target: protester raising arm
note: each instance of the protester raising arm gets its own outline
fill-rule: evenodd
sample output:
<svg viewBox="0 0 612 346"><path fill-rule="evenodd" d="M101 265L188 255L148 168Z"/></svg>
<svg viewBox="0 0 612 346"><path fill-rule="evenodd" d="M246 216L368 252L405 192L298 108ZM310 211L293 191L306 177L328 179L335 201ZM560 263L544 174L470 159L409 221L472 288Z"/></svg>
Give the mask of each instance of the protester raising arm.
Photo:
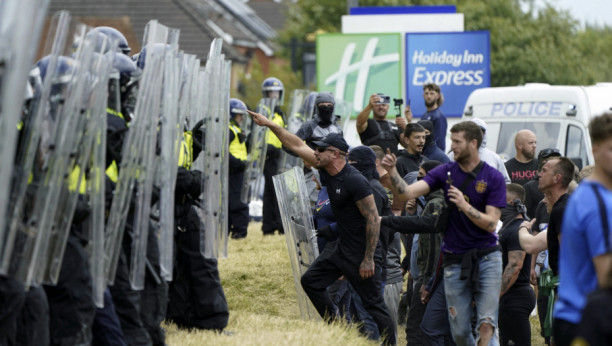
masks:
<svg viewBox="0 0 612 346"><path fill-rule="evenodd" d="M313 150L304 143L304 141L284 128L273 122L261 114L247 110L248 113L252 115L254 122L258 125L268 127L279 139L287 148L312 165L316 167L316 158Z"/></svg>

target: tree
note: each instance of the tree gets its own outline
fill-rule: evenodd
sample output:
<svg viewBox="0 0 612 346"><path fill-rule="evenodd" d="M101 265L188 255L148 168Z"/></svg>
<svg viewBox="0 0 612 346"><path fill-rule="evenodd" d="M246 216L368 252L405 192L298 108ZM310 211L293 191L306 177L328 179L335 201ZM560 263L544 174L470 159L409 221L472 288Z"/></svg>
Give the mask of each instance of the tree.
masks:
<svg viewBox="0 0 612 346"><path fill-rule="evenodd" d="M452 4L457 6L457 11L465 15L465 31L488 30L491 34L491 85L496 86L518 85L530 82L537 82L555 84L580 84L585 85L603 81L612 81L612 28L588 26L584 28L565 10L558 10L548 3L543 8L535 8L533 0L490 0L485 2L480 0L416 0L408 1L386 0L360 0L359 6L422 5L433 5ZM287 43L292 36L304 41L315 32L340 32L341 16L347 13L346 1L301 0L289 7L286 30L282 32L279 38L282 43Z"/></svg>

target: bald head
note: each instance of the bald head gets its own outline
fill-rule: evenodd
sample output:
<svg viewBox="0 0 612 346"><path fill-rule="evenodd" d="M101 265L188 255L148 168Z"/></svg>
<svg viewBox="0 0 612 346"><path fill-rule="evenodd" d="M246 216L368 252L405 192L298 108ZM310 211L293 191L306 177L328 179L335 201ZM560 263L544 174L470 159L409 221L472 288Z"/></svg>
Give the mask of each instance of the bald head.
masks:
<svg viewBox="0 0 612 346"><path fill-rule="evenodd" d="M535 135L532 131L525 129L518 131L515 137L516 159L521 162L525 163L529 162L533 160L535 156L537 140Z"/></svg>

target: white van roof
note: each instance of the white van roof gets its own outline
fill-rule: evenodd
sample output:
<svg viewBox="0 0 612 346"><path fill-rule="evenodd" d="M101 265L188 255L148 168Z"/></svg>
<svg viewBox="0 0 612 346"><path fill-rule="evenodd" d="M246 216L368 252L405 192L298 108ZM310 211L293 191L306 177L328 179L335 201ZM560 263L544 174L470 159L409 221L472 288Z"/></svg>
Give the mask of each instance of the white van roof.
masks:
<svg viewBox="0 0 612 346"><path fill-rule="evenodd" d="M523 86L509 87L497 87L477 89L468 98L464 112L472 111L472 115L483 118L496 117L526 117L543 115L565 117L569 111L576 107L578 117L588 119L594 115L598 115L612 107L612 83L602 83L592 86L563 86L540 83L528 83Z"/></svg>

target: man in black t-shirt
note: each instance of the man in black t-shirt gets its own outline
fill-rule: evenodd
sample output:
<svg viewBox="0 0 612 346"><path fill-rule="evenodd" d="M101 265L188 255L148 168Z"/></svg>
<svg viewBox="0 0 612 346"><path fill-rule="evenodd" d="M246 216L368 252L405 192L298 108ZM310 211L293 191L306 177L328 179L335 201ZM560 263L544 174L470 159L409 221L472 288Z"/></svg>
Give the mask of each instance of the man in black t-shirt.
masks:
<svg viewBox="0 0 612 346"><path fill-rule="evenodd" d="M331 251L324 251L311 265L301 279L302 286L320 315L327 320L335 320L334 305L325 289L342 275L348 280L360 297L364 307L374 320L385 344L395 344L396 327L391 319L382 294L382 255L379 241L380 225L379 216L371 187L367 179L356 169L346 162L349 147L340 133L331 133L319 141L314 141L317 150L311 149L298 137L260 114L248 111L257 125L268 127L287 148L320 170L321 178L326 184L332 210L338 225L339 239Z"/></svg>
<svg viewBox="0 0 612 346"><path fill-rule="evenodd" d="M536 177L538 172L538 161L535 157L535 153L537 142L535 134L531 131L525 129L518 132L515 136L515 140L516 156L505 163L505 166L512 183L516 183L522 185Z"/></svg>
<svg viewBox="0 0 612 346"><path fill-rule="evenodd" d="M374 145L379 145L385 152L388 147L392 153L397 154L400 141L401 134L407 123L411 123L412 115L409 104L405 106L405 118L400 117L396 117L395 123L386 120L389 107L389 99L384 99L382 94L374 94L369 98L369 103L359 114L356 121L357 131L360 137L362 144L367 146ZM373 118L369 119L370 110L373 112Z"/></svg>
<svg viewBox="0 0 612 346"><path fill-rule="evenodd" d="M502 258L503 270L499 306L500 345L528 345L531 341L531 328L529 318L530 314L534 307L536 300L534 292L530 285L531 257L521 248L518 235L518 229L523 219L520 209L524 207L525 190L518 184L507 184L506 190L507 207L501 213L507 217L503 220L504 225L499 234L499 241L502 251Z"/></svg>

